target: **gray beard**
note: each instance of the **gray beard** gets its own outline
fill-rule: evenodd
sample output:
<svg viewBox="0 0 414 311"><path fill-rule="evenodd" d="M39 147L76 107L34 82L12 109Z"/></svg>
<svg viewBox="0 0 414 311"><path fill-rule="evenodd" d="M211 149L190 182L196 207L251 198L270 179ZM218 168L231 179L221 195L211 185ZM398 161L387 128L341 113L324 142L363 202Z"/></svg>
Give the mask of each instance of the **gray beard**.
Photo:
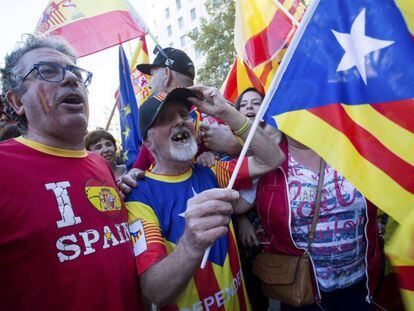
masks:
<svg viewBox="0 0 414 311"><path fill-rule="evenodd" d="M198 150L198 147L194 139L190 139L188 143L187 143L185 147L178 149L174 147L176 146L171 145L169 149L170 155L173 160L178 161L190 161L196 154Z"/></svg>

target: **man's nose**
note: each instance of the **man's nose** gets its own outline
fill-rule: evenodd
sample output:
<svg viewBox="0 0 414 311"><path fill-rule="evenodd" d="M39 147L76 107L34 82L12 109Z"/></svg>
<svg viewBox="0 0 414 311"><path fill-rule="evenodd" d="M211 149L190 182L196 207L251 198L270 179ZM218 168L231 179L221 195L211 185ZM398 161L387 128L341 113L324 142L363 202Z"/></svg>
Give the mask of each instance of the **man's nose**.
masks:
<svg viewBox="0 0 414 311"><path fill-rule="evenodd" d="M70 84L78 86L79 83L78 80L77 76L71 71L66 69L64 74L64 78L61 83L61 84L65 85L66 84Z"/></svg>

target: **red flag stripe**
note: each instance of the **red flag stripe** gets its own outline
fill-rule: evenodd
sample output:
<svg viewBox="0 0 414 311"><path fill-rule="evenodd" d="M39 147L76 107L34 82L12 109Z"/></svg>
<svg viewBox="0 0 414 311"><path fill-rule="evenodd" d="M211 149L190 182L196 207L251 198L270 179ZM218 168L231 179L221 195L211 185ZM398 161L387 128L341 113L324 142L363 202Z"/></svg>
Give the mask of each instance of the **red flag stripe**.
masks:
<svg viewBox="0 0 414 311"><path fill-rule="evenodd" d="M347 136L354 146L362 156L392 178L402 187L408 191L414 194L414 184L413 180L414 172L414 167L397 156L384 146L377 138L360 126L352 119L349 116L340 104L331 104L331 105L309 109L308 111L317 116L333 127Z"/></svg>
<svg viewBox="0 0 414 311"><path fill-rule="evenodd" d="M260 64L271 58L277 51L283 47L292 28L292 24L288 17L280 10L277 10L274 15L269 25L259 33L253 36L246 42L245 51L248 59L253 68Z"/></svg>
<svg viewBox="0 0 414 311"><path fill-rule="evenodd" d="M414 99L407 99L409 100L404 100L396 102L390 102L375 104L371 105L374 109L393 122L413 133L414 133Z"/></svg>
<svg viewBox="0 0 414 311"><path fill-rule="evenodd" d="M296 13L297 9L299 6L299 1L295 0L294 0L291 6L288 10L290 14L294 15ZM286 1L289 1L287 0L275 0L277 1L283 5Z"/></svg>
<svg viewBox="0 0 414 311"><path fill-rule="evenodd" d="M200 298L204 299L211 296L212 296L214 300L214 294L221 290L215 275L214 270L210 261L208 261L204 269L198 269L194 276L194 281ZM218 310L217 304L213 304L209 310Z"/></svg>
<svg viewBox="0 0 414 311"><path fill-rule="evenodd" d="M398 274L400 288L412 291L414 291L414 266L396 266L396 267Z"/></svg>
<svg viewBox="0 0 414 311"><path fill-rule="evenodd" d="M236 100L238 92L237 79L237 57L234 62L230 72L228 76L228 80L227 80L225 89L223 93L223 96L227 99L233 102Z"/></svg>
<svg viewBox="0 0 414 311"><path fill-rule="evenodd" d="M232 234L232 233L229 227L228 238L228 250L230 266L232 273L233 277L236 277L237 273L240 271L241 274L241 269L238 255L237 247L235 243L235 238ZM246 298L244 294L243 284L241 284L237 291L240 310L247 310L246 302Z"/></svg>

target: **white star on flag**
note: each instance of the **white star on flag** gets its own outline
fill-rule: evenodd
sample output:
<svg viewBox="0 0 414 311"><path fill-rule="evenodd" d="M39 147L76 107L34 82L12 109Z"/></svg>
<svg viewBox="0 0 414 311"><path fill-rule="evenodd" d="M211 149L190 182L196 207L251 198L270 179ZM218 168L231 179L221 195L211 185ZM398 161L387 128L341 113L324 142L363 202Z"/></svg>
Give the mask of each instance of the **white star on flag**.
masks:
<svg viewBox="0 0 414 311"><path fill-rule="evenodd" d="M186 211L184 211L184 212L179 214L178 216L185 218ZM196 193L193 187L192 188L193 196L197 195L197 191Z"/></svg>
<svg viewBox="0 0 414 311"><path fill-rule="evenodd" d="M366 86L367 85L365 56L372 52L382 49L389 46L395 42L393 41L381 40L366 36L365 33L365 8L363 8L352 24L350 33L342 33L332 29L332 31L339 43L345 51L336 71L345 71L350 69L355 66L360 74Z"/></svg>

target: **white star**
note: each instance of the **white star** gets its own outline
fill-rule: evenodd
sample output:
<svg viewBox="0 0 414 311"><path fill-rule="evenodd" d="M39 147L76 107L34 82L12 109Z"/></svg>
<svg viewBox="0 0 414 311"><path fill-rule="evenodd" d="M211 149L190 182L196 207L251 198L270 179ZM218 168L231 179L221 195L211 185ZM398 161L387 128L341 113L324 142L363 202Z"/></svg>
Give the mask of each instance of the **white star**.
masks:
<svg viewBox="0 0 414 311"><path fill-rule="evenodd" d="M365 56L372 52L386 47L394 43L394 41L379 40L371 37L365 36L365 10L363 8L352 24L350 33L341 33L332 29L332 31L340 45L341 45L345 52L338 66L337 71L345 71L355 66L356 66L365 84L367 84L365 61Z"/></svg>
<svg viewBox="0 0 414 311"><path fill-rule="evenodd" d="M178 216L185 218L186 211L184 211L184 212L179 214ZM196 193L194 189L192 186L193 196L197 195L197 191Z"/></svg>

